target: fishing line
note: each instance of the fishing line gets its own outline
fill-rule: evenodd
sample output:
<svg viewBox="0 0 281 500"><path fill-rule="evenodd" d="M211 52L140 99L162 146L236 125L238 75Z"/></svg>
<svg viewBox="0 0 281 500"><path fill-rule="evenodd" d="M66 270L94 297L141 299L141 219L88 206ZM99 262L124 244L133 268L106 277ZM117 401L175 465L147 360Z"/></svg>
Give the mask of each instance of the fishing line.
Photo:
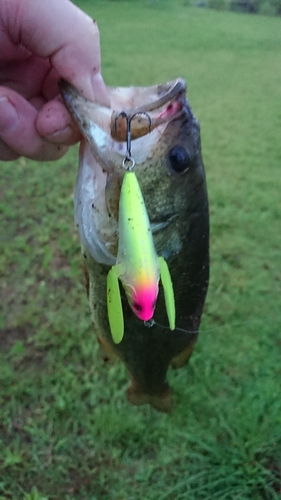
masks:
<svg viewBox="0 0 281 500"><path fill-rule="evenodd" d="M234 328L243 326L248 324L249 325L256 323L261 321L257 318L257 319L246 320L242 322L233 323L229 323L205 330L204 328L200 330L190 331L186 329L175 327L174 331L179 331L184 333L193 334L199 334L199 332L204 333L210 333L215 331L224 329L230 327L234 327ZM165 330L170 329L169 326L162 325L157 322L153 318L148 321L144 321L144 326L150 328L154 326L157 326ZM269 321L275 323L279 320L281 323L281 316L273 317L268 317L263 320L262 325Z"/></svg>
<svg viewBox="0 0 281 500"><path fill-rule="evenodd" d="M171 329L167 326L162 325L157 322L152 318L151 320L143 322L145 327L152 328L154 325L159 327L162 329L169 330ZM196 335L195 334L199 333L199 330L193 331L191 331L177 327L175 327L174 330L171 330L172 331L180 331L184 333L192 334Z"/></svg>

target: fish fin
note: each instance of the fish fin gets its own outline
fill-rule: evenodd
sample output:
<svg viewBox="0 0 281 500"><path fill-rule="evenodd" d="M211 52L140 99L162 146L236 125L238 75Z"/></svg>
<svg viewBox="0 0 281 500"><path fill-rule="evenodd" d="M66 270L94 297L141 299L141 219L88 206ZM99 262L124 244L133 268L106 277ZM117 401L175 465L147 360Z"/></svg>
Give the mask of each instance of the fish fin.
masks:
<svg viewBox="0 0 281 500"><path fill-rule="evenodd" d="M119 270L118 266L114 265L110 270L107 276L107 300L108 316L111 333L113 340L116 344L120 343L123 337L124 333L124 322L122 306L119 285L118 279L119 275Z"/></svg>
<svg viewBox="0 0 281 500"><path fill-rule="evenodd" d="M181 352L171 360L171 364L172 368L177 369L182 367L186 364L187 364L192 353L196 342L196 338L195 340L191 342L189 346L187 347Z"/></svg>
<svg viewBox="0 0 281 500"><path fill-rule="evenodd" d="M139 405L149 404L156 409L163 412L168 413L172 410L172 398L171 391L169 386L161 393L156 395L152 395L145 393L142 389L138 387L134 380L133 380L130 386L127 390L127 397L129 402L134 405L141 406Z"/></svg>
<svg viewBox="0 0 281 500"><path fill-rule="evenodd" d="M175 302L174 295L173 286L168 266L166 262L163 257L159 257L160 275L164 291L165 304L169 322L169 326L171 330L175 330Z"/></svg>
<svg viewBox="0 0 281 500"><path fill-rule="evenodd" d="M155 221L150 223L151 230L153 234L163 229L176 219L178 218L179 214L177 213L170 216L164 221L158 221L160 222Z"/></svg>

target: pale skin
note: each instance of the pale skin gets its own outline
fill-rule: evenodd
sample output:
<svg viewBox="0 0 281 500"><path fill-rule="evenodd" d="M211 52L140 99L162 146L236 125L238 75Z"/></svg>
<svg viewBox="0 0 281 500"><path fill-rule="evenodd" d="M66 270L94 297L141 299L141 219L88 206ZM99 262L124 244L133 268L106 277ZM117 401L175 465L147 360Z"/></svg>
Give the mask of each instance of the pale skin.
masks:
<svg viewBox="0 0 281 500"><path fill-rule="evenodd" d="M68 147L80 140L80 134L60 99L57 83L61 76L73 84L84 96L105 106L109 106L109 97L101 74L100 59L100 41L99 32L96 22L68 0L0 0L0 160L7 161L16 159L21 156L41 161L58 159L67 151Z"/></svg>

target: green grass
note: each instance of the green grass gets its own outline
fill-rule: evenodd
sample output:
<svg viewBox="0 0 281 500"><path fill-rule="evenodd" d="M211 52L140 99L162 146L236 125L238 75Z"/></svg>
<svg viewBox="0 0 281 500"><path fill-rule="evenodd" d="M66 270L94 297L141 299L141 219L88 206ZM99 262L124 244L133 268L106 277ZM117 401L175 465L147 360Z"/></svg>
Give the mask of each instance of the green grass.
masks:
<svg viewBox="0 0 281 500"><path fill-rule="evenodd" d="M0 499L27 500L139 500L278 500L281 495L281 339L280 192L281 54L281 20L277 19L190 8L177 1L129 2L120 1L84 3L84 7L98 20L101 32L104 78L109 85L148 85L182 76L188 81L188 95L195 113L201 122L203 151L208 181L211 218L211 282L199 341L189 366L178 371L169 371L169 378L174 394L174 409L171 415L163 415L147 407L131 407L125 399L127 376L122 364L104 364L99 356L85 295L78 240L73 222L72 192L77 166L77 148L73 149L59 162L38 164L25 159L1 165L0 344Z"/></svg>

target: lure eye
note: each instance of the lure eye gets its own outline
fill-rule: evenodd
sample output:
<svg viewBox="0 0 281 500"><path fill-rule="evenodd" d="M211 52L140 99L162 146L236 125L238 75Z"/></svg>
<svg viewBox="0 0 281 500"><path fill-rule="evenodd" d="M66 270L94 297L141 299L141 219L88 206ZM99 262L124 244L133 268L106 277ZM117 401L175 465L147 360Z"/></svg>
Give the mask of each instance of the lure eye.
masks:
<svg viewBox="0 0 281 500"><path fill-rule="evenodd" d="M177 173L181 173L185 171L190 167L191 161L191 157L190 152L186 149L180 146L176 146L170 150L169 155L170 156L168 156L170 164L172 170Z"/></svg>
<svg viewBox="0 0 281 500"><path fill-rule="evenodd" d="M134 302L133 307L136 311L141 312L143 309L141 305L137 303L135 303Z"/></svg>

